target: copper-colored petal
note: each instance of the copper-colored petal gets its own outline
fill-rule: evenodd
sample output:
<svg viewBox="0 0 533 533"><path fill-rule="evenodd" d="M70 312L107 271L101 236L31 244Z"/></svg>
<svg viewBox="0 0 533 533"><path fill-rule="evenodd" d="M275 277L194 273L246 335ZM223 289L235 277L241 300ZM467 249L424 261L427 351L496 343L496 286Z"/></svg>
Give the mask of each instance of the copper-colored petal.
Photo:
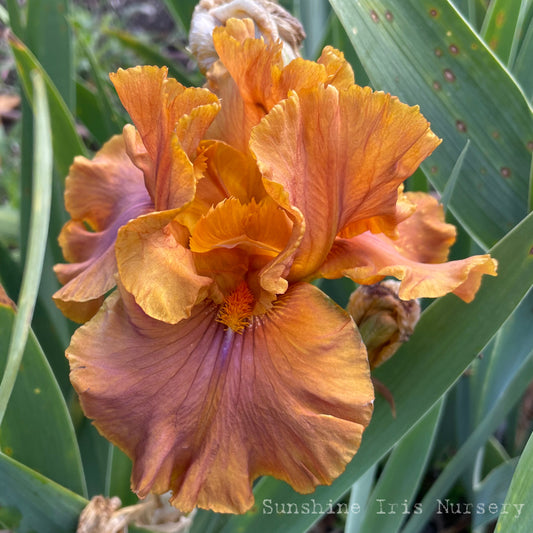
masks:
<svg viewBox="0 0 533 533"><path fill-rule="evenodd" d="M270 287L264 281L264 271L271 270L274 262L279 262L279 257L290 244L294 230L292 222L285 212L268 196L258 203L253 199L245 205L235 198L230 198L220 203L199 220L193 230L190 241L190 248L194 253L195 261L199 272L214 278L222 294L234 290L239 282L245 278L262 310L268 307L277 294L284 293L287 287L285 280L280 280L288 271L276 269L278 279L270 281L275 287ZM282 290L277 290L281 281Z"/></svg>
<svg viewBox="0 0 533 533"><path fill-rule="evenodd" d="M216 322L217 307L205 302L195 308L190 318L173 326L150 319L131 301L114 294L92 321L77 331L67 352L71 367L71 378L86 413L105 436L125 451L133 460L132 487L141 498L151 492L173 491L172 503L186 513L196 506L220 512L242 513L253 505L251 482L261 475L272 475L289 483L299 492L311 492L317 484L328 484L343 471L357 449L372 412L373 392L365 351L353 323L346 313L313 286L302 284L291 288L270 313L254 318L252 324L240 335Z"/></svg>
<svg viewBox="0 0 533 533"><path fill-rule="evenodd" d="M179 216L179 221L192 231L199 219L208 212L210 208L230 197L234 197L243 203L248 203L253 199L258 202L266 196L261 177L254 158L248 153L244 153L223 142L210 140L200 143L201 157L206 159L202 177L197 182L195 198Z"/></svg>
<svg viewBox="0 0 533 533"><path fill-rule="evenodd" d="M54 268L59 280L64 286L54 294L54 300L67 317L82 322L90 318L96 311L104 296L115 284L116 264L114 254L114 246L118 229L129 220L152 209L151 200L144 186L142 173L132 164L125 152L122 136L115 136L105 144L91 161L81 156L76 157L66 180L65 205L72 218L62 229L59 240L65 258L71 264L58 264Z"/></svg>
<svg viewBox="0 0 533 533"><path fill-rule="evenodd" d="M488 255L480 255L461 260L437 264L417 262L403 255L395 246L394 241L383 235L375 235L367 232L351 239L337 239L326 261L319 271L318 275L327 278L346 276L361 284L372 284L388 276L392 276L402 281L399 291L400 298L407 300L423 297L439 297L452 292L468 303L472 300L480 285L482 276L486 274L492 276L496 275L497 262Z"/></svg>
<svg viewBox="0 0 533 533"><path fill-rule="evenodd" d="M129 154L133 161L144 173L147 188L154 202L155 208L160 211L180 207L191 200L194 196L195 182L193 163L198 145L203 136L219 109L217 97L206 89L194 88L186 88L175 80L167 77L167 68L144 66L125 70L121 69L111 75L111 79L124 106L135 124L137 131L127 125L124 133Z"/></svg>
<svg viewBox="0 0 533 533"><path fill-rule="evenodd" d="M231 19L226 22L226 26L217 28L213 31L213 41L220 59L208 72L208 87L219 96L224 103L209 132L210 137L225 141L243 152L247 151L250 131L275 104L286 97L290 90L297 90L326 82L328 78L324 65L297 58L284 67L281 53L282 43L268 44L260 39L255 39L253 22L249 19Z"/></svg>
<svg viewBox="0 0 533 533"><path fill-rule="evenodd" d="M197 223L191 236L190 248L193 252L202 253L218 248L232 249L238 247L247 251L268 256L275 256L285 247L292 232L292 223L283 210L268 197L258 203L254 200L244 205L237 198L229 198L213 208Z"/></svg>
<svg viewBox="0 0 533 533"><path fill-rule="evenodd" d="M301 210L306 222L306 232L293 266L290 280L297 280L312 275L324 260L338 234L351 236L368 228L363 224L364 220L395 216L399 186L435 148L439 142L416 107L409 107L390 95L355 86L339 91L332 85L308 90L302 90L275 106L252 132L250 146L257 158L259 167L265 178L265 186L271 195L279 197L278 185L289 193L284 207L294 206Z"/></svg>
<svg viewBox="0 0 533 533"><path fill-rule="evenodd" d="M454 244L456 236L456 228L451 224L446 223L443 207L437 200L430 195L422 192L407 192L406 196L409 201L416 206L416 211L408 218L398 225L397 232L397 237L394 241L395 247L405 256L415 261L426 263L444 263L448 258L450 247Z"/></svg>
<svg viewBox="0 0 533 533"><path fill-rule="evenodd" d="M159 219L166 213L153 213L131 221L120 229L116 245L116 256L121 283L134 298L137 303L149 316L167 323L174 324L189 316L193 307L207 296L209 286L212 280L197 273L192 254L188 247L183 235L181 240L174 230L172 223L161 226Z"/></svg>

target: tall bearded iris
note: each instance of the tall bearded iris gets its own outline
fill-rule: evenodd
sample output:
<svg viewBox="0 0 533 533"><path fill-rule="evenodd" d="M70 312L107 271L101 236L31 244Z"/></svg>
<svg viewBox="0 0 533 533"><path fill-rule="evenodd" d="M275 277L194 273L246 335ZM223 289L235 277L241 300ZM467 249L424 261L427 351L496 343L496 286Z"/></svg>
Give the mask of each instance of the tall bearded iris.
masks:
<svg viewBox="0 0 533 533"><path fill-rule="evenodd" d="M355 85L352 72L341 53L328 47L316 63L297 58L284 67L279 46L255 39L252 21L232 19L212 34L219 60L208 71L207 89L187 89L166 76L166 68L138 67L113 74L111 79L134 124L104 146L91 162L81 157L74 162L67 182L66 203L72 218L59 236L68 264L55 267L64 287L54 296L59 306L71 317L87 322L75 334L67 351L72 380L85 412L104 435L133 459L132 487L139 496L172 490L172 503L185 512L196 506L220 512L245 512L253 503L251 484L258 476L273 475L305 493L338 477L357 450L372 413L373 393L365 348L351 317L311 283L315 278L348 276L360 284L373 283L389 275L402 280L400 296L405 299L454 293L468 302L474 297L483 274L495 275L495 262L487 255L444 264L454 234L436 201L423 194L403 194L401 184L440 143L418 109L401 104L396 98ZM116 282L117 288L101 304Z"/></svg>

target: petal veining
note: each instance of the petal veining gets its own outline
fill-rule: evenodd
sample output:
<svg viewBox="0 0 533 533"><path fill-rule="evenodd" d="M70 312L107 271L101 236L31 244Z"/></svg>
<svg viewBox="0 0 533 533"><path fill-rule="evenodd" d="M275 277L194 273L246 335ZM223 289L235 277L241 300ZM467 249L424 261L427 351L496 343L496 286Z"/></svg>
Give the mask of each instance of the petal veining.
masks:
<svg viewBox="0 0 533 533"><path fill-rule="evenodd" d="M298 280L312 274L324 260L338 234L347 237L371 228L364 220L394 217L397 212L398 187L437 146L439 141L431 131L427 122L417 109L401 103L393 96L353 85L348 89L338 89L332 86L303 90L278 104L252 131L250 146L258 161L258 165L263 174L267 191L289 210L293 205L302 212L306 222L306 232L294 262L290 280ZM285 201L280 196L278 190L280 184L287 193Z"/></svg>
<svg viewBox="0 0 533 533"><path fill-rule="evenodd" d="M373 393L365 350L353 323L347 314L310 284L292 286L271 312L256 318L240 335L216 321L217 307L205 302L195 308L190 318L173 326L150 319L126 295L124 300L114 293L92 321L77 331L67 352L71 367L71 379L80 396L83 408L101 432L133 459L132 487L142 497L151 492L173 491L172 503L184 512L196 506L220 512L244 512L254 504L251 483L260 475L273 475L291 484L299 492L311 492L317 484L329 483L342 472L357 449L372 412Z"/></svg>

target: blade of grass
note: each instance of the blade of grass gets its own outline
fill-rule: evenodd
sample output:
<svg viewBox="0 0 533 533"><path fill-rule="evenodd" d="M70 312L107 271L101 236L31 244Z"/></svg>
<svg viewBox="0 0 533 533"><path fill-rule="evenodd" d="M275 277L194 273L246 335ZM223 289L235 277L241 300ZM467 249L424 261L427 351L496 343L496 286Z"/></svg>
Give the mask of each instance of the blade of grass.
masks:
<svg viewBox="0 0 533 533"><path fill-rule="evenodd" d="M399 531L401 526L417 492L419 485L428 463L438 428L444 402L442 397L417 423L411 430L406 433L394 448L376 485L370 497L368 506L361 527L358 531L362 533L371 533L377 531L385 531L392 533ZM398 508L390 512L389 502L393 502ZM400 494L403 502L397 501Z"/></svg>
<svg viewBox="0 0 533 533"><path fill-rule="evenodd" d="M461 171L466 154L470 145L470 139L467 139L466 143L457 160L453 167L452 171L443 191L441 198L441 202L445 211L447 211L449 203L450 203L456 184Z"/></svg>
<svg viewBox="0 0 533 533"><path fill-rule="evenodd" d="M503 533L511 531L514 533L530 533L533 520L533 507L531 503L533 500L533 476L530 475L533 470L533 434L532 434L520 459L508 492L505 501L508 507L512 507L516 512L513 513L501 514L496 527L496 533Z"/></svg>
<svg viewBox="0 0 533 533"><path fill-rule="evenodd" d="M464 444L451 460L430 489L426 492L422 502L423 514L413 515L408 522L403 533L415 533L421 530L425 522L431 518L431 511L437 504L437 500L446 494L462 471L470 465L474 459L478 450L497 427L506 414L514 406L533 377L533 351L515 373L512 379L498 397L498 401L486 415Z"/></svg>
<svg viewBox="0 0 533 533"><path fill-rule="evenodd" d="M373 487L377 468L377 464L372 465L353 485L350 492L349 505L349 512L347 515L344 533L360 533L362 524L365 517L371 492ZM363 512L360 512L362 508Z"/></svg>
<svg viewBox="0 0 533 533"><path fill-rule="evenodd" d="M31 75L35 102L35 146L33 174L34 178L29 244L18 305L18 311L14 324L8 355L6 369L0 387L0 423L2 422L9 399L14 386L24 350L37 297L46 247L51 201L52 171L53 162L51 142L50 119L46 93L43 78L36 73Z"/></svg>
<svg viewBox="0 0 533 533"><path fill-rule="evenodd" d="M0 521L8 512L13 522L6 525L18 533L28 533L37 531L41 533L72 533L76 528L79 516L88 501L18 462L0 453L0 507Z"/></svg>

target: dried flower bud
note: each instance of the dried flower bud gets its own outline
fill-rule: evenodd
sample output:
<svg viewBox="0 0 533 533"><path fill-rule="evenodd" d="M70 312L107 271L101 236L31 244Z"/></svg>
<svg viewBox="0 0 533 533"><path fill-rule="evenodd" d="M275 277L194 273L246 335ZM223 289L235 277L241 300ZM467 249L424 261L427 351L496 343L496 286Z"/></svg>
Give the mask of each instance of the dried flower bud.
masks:
<svg viewBox="0 0 533 533"><path fill-rule="evenodd" d="M347 308L357 324L366 347L371 369L379 366L393 355L403 343L407 341L413 332L420 315L420 306L418 300L402 301L398 296L399 281L387 280L374 285L360 286L351 296Z"/></svg>
<svg viewBox="0 0 533 533"><path fill-rule="evenodd" d="M269 44L281 40L283 44L283 57L285 64L299 56L299 46L306 36L301 23L277 3L271 0L201 0L194 10L189 37L190 48L197 60L201 71L205 73L218 58L213 44L212 33L215 27L224 25L229 18L249 18L253 20L256 28L256 37L262 36Z"/></svg>

